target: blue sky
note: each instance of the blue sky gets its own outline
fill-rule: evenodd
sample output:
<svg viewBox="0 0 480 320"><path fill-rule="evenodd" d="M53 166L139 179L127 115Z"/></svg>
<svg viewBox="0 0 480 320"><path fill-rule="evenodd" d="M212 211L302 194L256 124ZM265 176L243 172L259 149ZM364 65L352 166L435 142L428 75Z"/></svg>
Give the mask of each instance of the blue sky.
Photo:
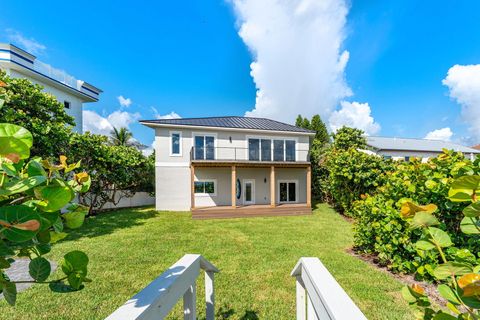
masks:
<svg viewBox="0 0 480 320"><path fill-rule="evenodd" d="M480 107L468 92L463 91L461 75L476 76L476 72L461 72L446 85L441 82L454 65L470 66L480 63L480 18L480 3L476 1L353 1L346 4L339 0L325 0L334 10L310 7L306 0L307 14L289 18L289 8L283 8L272 0L264 10L251 0L213 1L191 0L187 1L158 1L148 5L117 0L115 6L102 2L91 3L62 1L34 2L9 1L3 4L0 22L0 40L26 47L36 43L37 58L105 90L99 102L85 107L106 119L114 112L127 114L130 128L141 142L150 145L153 139L153 131L138 124L137 118L148 119L174 112L182 117L225 115L242 115L253 109L252 115L267 116L293 122L293 114L300 113L310 115L319 112L327 123L333 113L338 124L365 126L370 133L386 136L425 137L429 132L448 127L454 135L445 138L471 143L480 138L474 123L465 116L465 110L474 112ZM315 78L318 74L329 73L332 59L341 60L343 51L348 51L348 63L332 78ZM326 34L318 34L318 45L311 45L313 37L303 36L310 30L318 30L323 20L331 29ZM271 12L288 13L282 16L286 24L272 24ZM256 101L256 85L272 102ZM316 29L287 26L290 21L299 21ZM250 65L255 60L260 67L252 79ZM119 96L130 99L131 103L122 107L117 100ZM356 121L360 109L368 123ZM239 27L255 25L239 36ZM287 44L293 41L295 48L290 55ZM310 64L315 72L308 72ZM292 78L300 86L292 85ZM463 113L459 101L465 106Z"/></svg>

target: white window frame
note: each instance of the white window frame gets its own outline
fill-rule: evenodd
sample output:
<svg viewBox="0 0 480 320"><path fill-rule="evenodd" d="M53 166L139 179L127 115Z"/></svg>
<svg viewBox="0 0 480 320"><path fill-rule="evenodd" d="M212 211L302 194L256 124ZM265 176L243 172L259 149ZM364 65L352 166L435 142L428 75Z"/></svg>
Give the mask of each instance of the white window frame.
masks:
<svg viewBox="0 0 480 320"><path fill-rule="evenodd" d="M284 151L283 160L279 162L295 162L299 161L298 145L299 145L298 137L275 136L262 136L252 135L248 135L246 136L245 145L247 157L247 161L249 157L249 139L260 139L258 140L266 139L271 140L271 160L273 163L274 155L274 140L283 140ZM295 142L295 161L286 161L286 140L296 141ZM259 161L261 161L262 152L261 149L261 141L260 144L260 148ZM267 161L262 161L265 162L269 162ZM274 161L277 162L279 161Z"/></svg>
<svg viewBox="0 0 480 320"><path fill-rule="evenodd" d="M169 144L170 156L173 157L182 157L183 153L182 146L183 143L182 138L182 132L180 131L170 131L169 134ZM179 152L178 154L174 154L173 151L173 135L175 134L179 134Z"/></svg>
<svg viewBox="0 0 480 320"><path fill-rule="evenodd" d="M242 185L243 191L243 204L254 204L256 203L255 196L255 179L243 179L243 187ZM252 185L252 201L251 201L247 203L246 200L246 183L248 183L249 181Z"/></svg>
<svg viewBox="0 0 480 320"><path fill-rule="evenodd" d="M214 139L214 160L217 160L217 137L217 133L205 132L193 132L192 135L192 147L194 151L195 149L195 138L198 136L203 136L204 138L204 160L206 157L205 138L206 137L213 137Z"/></svg>
<svg viewBox="0 0 480 320"><path fill-rule="evenodd" d="M209 197L213 197L217 196L217 179L195 179L194 182L213 182L214 184L214 193L198 193L194 192L195 196ZM194 189L195 191L195 186Z"/></svg>
<svg viewBox="0 0 480 320"><path fill-rule="evenodd" d="M277 195L278 203L298 203L299 201L299 180L297 179L291 179L289 180L278 180L277 183ZM281 201L280 198L280 184L283 183L294 183L296 184L295 191L296 191L295 198L296 198L295 201ZM287 193L287 198L288 196L288 191Z"/></svg>

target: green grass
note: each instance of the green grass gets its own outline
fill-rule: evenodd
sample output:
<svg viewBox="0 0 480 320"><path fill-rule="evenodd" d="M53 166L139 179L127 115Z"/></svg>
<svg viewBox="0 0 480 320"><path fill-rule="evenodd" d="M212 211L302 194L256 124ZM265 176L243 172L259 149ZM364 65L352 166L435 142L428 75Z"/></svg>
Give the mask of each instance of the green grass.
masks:
<svg viewBox="0 0 480 320"><path fill-rule="evenodd" d="M19 294L16 308L11 308L2 300L0 304L0 319L102 319L140 290L186 253L198 253L203 255L222 271L216 278L216 310L218 319L293 319L295 315L295 280L289 275L300 256L318 256L369 319L412 319L409 308L399 294L402 284L389 275L350 255L346 251L352 244L351 225L326 205L319 205L312 216L193 221L188 213L157 212L150 208L122 210L105 214L89 219L83 227L55 246L49 259L59 261L66 252L76 249L84 250L90 257L89 277L93 279L83 290L66 294L50 292L47 286L37 285ZM198 306L200 318L204 318L203 293L203 275L198 282ZM182 319L179 303L172 314L171 319Z"/></svg>

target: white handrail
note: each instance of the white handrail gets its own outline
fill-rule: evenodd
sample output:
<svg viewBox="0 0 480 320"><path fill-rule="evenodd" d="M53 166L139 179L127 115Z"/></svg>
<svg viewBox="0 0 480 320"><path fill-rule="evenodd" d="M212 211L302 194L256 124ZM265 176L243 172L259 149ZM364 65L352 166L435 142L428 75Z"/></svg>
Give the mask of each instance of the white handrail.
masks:
<svg viewBox="0 0 480 320"><path fill-rule="evenodd" d="M364 315L325 267L318 258L306 257L302 257L298 262L290 275L296 277L297 303L297 320L346 320L367 320Z"/></svg>
<svg viewBox="0 0 480 320"><path fill-rule="evenodd" d="M106 320L137 320L163 319L183 296L184 308L184 319L189 320L195 320L197 315L196 312L196 280L202 268L205 272L206 320L214 320L214 273L220 272L217 268L199 254L186 254L166 271L141 291L134 296L123 305L106 318Z"/></svg>

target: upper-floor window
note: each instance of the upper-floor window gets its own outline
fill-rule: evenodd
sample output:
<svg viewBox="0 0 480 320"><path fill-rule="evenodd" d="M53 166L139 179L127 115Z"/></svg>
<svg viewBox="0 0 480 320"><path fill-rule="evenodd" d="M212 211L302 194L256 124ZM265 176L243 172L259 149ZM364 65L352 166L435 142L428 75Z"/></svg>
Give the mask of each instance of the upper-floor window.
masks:
<svg viewBox="0 0 480 320"><path fill-rule="evenodd" d="M68 101L64 101L64 108L69 109L70 109L71 103Z"/></svg>
<svg viewBox="0 0 480 320"><path fill-rule="evenodd" d="M272 139L248 138L248 159L251 161L272 161L272 154L273 156L273 161L296 161L296 140L274 139L272 144Z"/></svg>
<svg viewBox="0 0 480 320"><path fill-rule="evenodd" d="M181 156L182 152L181 143L181 132L170 132L170 155L173 156Z"/></svg>
<svg viewBox="0 0 480 320"><path fill-rule="evenodd" d="M214 136L204 135L197 135L195 136L194 137L194 156L196 160L214 160L215 158L215 138Z"/></svg>

